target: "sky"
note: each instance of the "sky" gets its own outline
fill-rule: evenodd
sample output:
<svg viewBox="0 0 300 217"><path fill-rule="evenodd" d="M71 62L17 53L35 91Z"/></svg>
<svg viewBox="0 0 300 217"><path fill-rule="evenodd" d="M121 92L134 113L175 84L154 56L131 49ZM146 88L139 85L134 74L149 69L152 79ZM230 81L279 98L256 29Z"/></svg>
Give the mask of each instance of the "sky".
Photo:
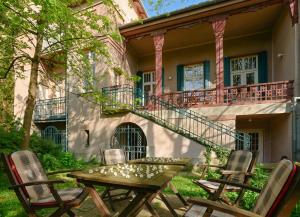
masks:
<svg viewBox="0 0 300 217"><path fill-rule="evenodd" d="M160 14L161 14L173 11L187 7L193 5L203 2L208 1L206 0L163 0L163 2L157 10L153 8L153 5L149 4L149 1L156 2L158 1L156 0L142 0L149 17L156 16Z"/></svg>

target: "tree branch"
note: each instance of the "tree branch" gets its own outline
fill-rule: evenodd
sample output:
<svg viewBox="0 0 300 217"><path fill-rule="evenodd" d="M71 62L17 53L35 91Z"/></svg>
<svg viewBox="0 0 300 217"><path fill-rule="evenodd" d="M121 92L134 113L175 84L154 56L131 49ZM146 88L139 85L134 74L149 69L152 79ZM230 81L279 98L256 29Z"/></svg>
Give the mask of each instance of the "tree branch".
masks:
<svg viewBox="0 0 300 217"><path fill-rule="evenodd" d="M11 7L5 3L3 3L4 7L5 7L12 11L24 19L29 23L33 26L32 27L36 28L35 24L31 21L23 16L22 15L22 14ZM38 34L34 31L29 29L25 29L32 34L36 34L34 35Z"/></svg>
<svg viewBox="0 0 300 217"><path fill-rule="evenodd" d="M29 56L27 55L20 55L22 56L15 57L12 61L5 73L3 77L0 77L0 80L5 79L6 79L8 74L14 65L17 60L23 58L27 58L31 60L33 59Z"/></svg>

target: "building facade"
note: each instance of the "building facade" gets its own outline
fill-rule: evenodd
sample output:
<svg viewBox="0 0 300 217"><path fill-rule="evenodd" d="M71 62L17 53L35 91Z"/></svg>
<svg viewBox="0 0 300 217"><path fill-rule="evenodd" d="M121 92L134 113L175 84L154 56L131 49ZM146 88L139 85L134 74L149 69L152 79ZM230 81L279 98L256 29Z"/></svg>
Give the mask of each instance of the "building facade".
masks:
<svg viewBox="0 0 300 217"><path fill-rule="evenodd" d="M128 154L128 158L135 158L145 156L157 156L174 157L185 156L202 160L206 145L224 146L231 149L244 148L260 151L259 162L276 162L283 156L299 160L300 147L299 98L300 94L299 59L298 0L255 0L251 1L239 0L217 0L207 2L157 17L147 18L142 5L139 1L133 1L131 8L126 1L117 1L118 7L117 12L119 17L116 21L124 41L122 45L110 39L105 39L115 62L130 75L140 77L135 83L112 70L103 70L103 63L99 62L93 63L96 76L101 76L106 72L101 82L96 84L108 97L108 102L101 105L95 103L76 93L64 78L59 85L46 81L47 85L40 85L39 94L34 116L34 127L46 138L52 138L56 143L65 144L66 149L73 152L78 156L87 159L101 156L103 149L113 147L123 147ZM21 118L26 95L26 79L17 80L15 92L15 115ZM99 13L106 13L99 3L94 6L99 9Z"/></svg>

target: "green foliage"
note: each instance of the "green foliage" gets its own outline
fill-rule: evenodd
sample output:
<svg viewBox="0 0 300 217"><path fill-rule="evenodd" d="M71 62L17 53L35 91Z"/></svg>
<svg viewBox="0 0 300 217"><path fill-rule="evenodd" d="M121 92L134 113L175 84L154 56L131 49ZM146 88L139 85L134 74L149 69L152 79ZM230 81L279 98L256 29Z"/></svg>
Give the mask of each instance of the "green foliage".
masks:
<svg viewBox="0 0 300 217"><path fill-rule="evenodd" d="M43 155L48 154L55 156L59 156L59 155L62 151L62 147L56 144L50 140L46 140L40 137L38 134L34 133L31 135L30 142L30 149L37 154L39 158Z"/></svg>
<svg viewBox="0 0 300 217"><path fill-rule="evenodd" d="M84 165L84 161L80 160L77 160L74 155L73 153L69 152L63 152L59 155L58 159L60 163L63 168L80 168Z"/></svg>
<svg viewBox="0 0 300 217"><path fill-rule="evenodd" d="M8 153L18 150L21 142L22 141L23 133L22 131L14 127L8 130L7 131L4 127L0 126L0 148L1 152Z"/></svg>
<svg viewBox="0 0 300 217"><path fill-rule="evenodd" d="M60 161L54 156L50 154L43 154L45 155L40 155L40 160L44 169L50 171L54 171L62 167L62 165Z"/></svg>

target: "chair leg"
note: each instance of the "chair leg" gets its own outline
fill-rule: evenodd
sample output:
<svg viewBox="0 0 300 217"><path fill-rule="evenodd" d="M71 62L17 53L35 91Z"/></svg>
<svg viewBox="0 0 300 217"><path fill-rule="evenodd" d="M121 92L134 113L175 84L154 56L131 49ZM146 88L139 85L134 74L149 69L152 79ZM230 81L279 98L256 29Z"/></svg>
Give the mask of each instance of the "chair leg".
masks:
<svg viewBox="0 0 300 217"><path fill-rule="evenodd" d="M72 212L70 208L68 211L67 209L67 214L71 217L75 217L75 213L73 211Z"/></svg>
<svg viewBox="0 0 300 217"><path fill-rule="evenodd" d="M61 207L57 209L54 213L49 216L50 217L59 217L63 215L67 210L69 208L63 207Z"/></svg>
<svg viewBox="0 0 300 217"><path fill-rule="evenodd" d="M107 191L108 199L108 201L113 212L114 211L115 213L115 209L113 205L113 201L111 196L110 191Z"/></svg>

